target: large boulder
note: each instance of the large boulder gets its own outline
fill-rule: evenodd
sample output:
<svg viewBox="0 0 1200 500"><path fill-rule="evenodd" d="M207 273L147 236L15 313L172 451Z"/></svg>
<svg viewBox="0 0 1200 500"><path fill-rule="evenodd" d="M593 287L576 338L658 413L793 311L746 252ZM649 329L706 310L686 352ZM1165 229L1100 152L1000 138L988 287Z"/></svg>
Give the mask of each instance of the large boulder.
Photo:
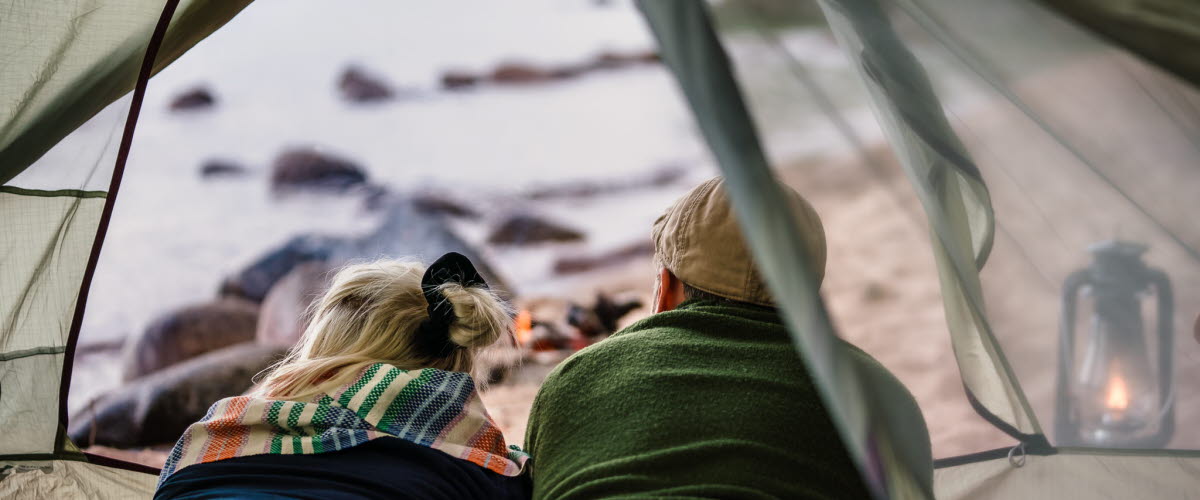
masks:
<svg viewBox="0 0 1200 500"><path fill-rule="evenodd" d="M425 214L443 214L453 217L473 220L478 219L481 215L478 211L463 203L450 197L436 193L424 192L415 195L412 201L418 212Z"/></svg>
<svg viewBox="0 0 1200 500"><path fill-rule="evenodd" d="M357 66L351 66L344 71L339 79L338 88L343 98L349 101L359 103L371 103L390 100L395 94L388 84Z"/></svg>
<svg viewBox="0 0 1200 500"><path fill-rule="evenodd" d="M285 350L277 347L243 343L205 354L133 381L97 398L72 417L68 435L79 446L101 445L122 448L139 447L176 441L188 425L202 418L210 406L219 399L242 394L253 386L252 378L282 357Z"/></svg>
<svg viewBox="0 0 1200 500"><path fill-rule="evenodd" d="M150 324L141 335L127 342L124 356L123 379L128 381L213 350L254 339L259 307L253 303L236 299L222 299L214 302L188 306L161 316Z"/></svg>
<svg viewBox="0 0 1200 500"><path fill-rule="evenodd" d="M299 148L285 151L275 161L272 168L271 185L277 191L286 191L308 189L340 191L366 183L367 177L365 171L358 165L349 160L310 148Z"/></svg>
<svg viewBox="0 0 1200 500"><path fill-rule="evenodd" d="M337 248L345 243L339 238L317 235L302 235L293 238L280 247L270 251L240 271L225 279L220 286L219 294L223 296L239 297L255 302L262 302L271 288L294 268L301 263L312 261L324 261L330 259Z"/></svg>
<svg viewBox="0 0 1200 500"><path fill-rule="evenodd" d="M493 229L488 238L489 243L499 245L527 245L548 242L569 242L582 240L585 236L582 232L554 222L535 216L527 214L514 214L504 219Z"/></svg>
<svg viewBox="0 0 1200 500"><path fill-rule="evenodd" d="M241 297L261 303L272 288L285 276L302 263L316 261L328 262L331 268L348 261L358 261L385 258L416 258L424 262L431 262L448 252L459 252L469 257L491 286L503 295L506 288L500 277L474 248L455 234L441 213L429 213L429 206L421 207L410 198L397 195L381 196L378 210L383 212L381 224L369 234L356 238L341 238L317 235L303 235L294 238L284 245L266 254L223 282L220 293L224 296Z"/></svg>
<svg viewBox="0 0 1200 500"><path fill-rule="evenodd" d="M259 344L290 347L297 343L306 325L306 315L309 305L323 294L328 287L334 269L329 263L322 261L312 261L299 264L272 288L263 302L258 319L256 339Z"/></svg>
<svg viewBox="0 0 1200 500"><path fill-rule="evenodd" d="M454 232L443 216L423 213L417 207L411 199L398 198L394 200L384 208L383 222L371 233L363 237L349 241L334 252L331 261L336 262L367 259L412 257L429 264L447 252L458 252L469 258L494 291L506 298L510 290L501 276L477 250Z"/></svg>

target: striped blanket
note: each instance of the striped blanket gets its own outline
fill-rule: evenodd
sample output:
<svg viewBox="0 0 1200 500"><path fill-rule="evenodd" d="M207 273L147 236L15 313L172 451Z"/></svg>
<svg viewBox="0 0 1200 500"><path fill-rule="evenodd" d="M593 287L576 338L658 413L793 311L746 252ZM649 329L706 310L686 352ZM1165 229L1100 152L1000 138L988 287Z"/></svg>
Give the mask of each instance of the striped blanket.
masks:
<svg viewBox="0 0 1200 500"><path fill-rule="evenodd" d="M174 472L190 465L258 454L313 454L346 449L376 438L390 436L433 448L506 476L517 476L530 456L515 446L506 447L504 437L488 414L475 389L474 381L468 374L435 369L405 370L383 364L374 364L365 369L358 379L334 392L321 395L309 402L283 401L247 396L226 398L215 403L203 419L189 426L171 452L160 474L159 486Z"/></svg>

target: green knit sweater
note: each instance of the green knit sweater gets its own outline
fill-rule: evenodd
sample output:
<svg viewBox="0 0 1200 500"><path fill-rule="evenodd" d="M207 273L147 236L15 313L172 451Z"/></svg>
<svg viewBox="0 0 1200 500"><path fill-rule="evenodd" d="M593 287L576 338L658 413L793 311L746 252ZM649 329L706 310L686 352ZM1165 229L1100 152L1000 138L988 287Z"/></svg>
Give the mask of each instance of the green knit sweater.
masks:
<svg viewBox="0 0 1200 500"><path fill-rule="evenodd" d="M533 403L526 438L527 451L533 455L534 498L698 497L738 499L763 498L869 498L866 491L777 314L765 308L689 300L673 311L656 314L565 360L547 379ZM908 393L880 364L846 343L873 383L894 384L878 389ZM910 397L914 431L929 437L915 402ZM932 471L928 448L921 458Z"/></svg>

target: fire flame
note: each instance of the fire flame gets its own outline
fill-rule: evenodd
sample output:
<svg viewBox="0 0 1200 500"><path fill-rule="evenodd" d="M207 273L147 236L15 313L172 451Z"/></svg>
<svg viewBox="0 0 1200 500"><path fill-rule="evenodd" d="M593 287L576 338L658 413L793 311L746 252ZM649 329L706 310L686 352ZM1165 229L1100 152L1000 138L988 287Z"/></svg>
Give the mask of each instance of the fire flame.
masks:
<svg viewBox="0 0 1200 500"><path fill-rule="evenodd" d="M1120 376L1114 376L1109 384L1107 399L1106 404L1108 408L1115 410L1124 410L1128 408L1129 404L1129 395L1126 383Z"/></svg>
<svg viewBox="0 0 1200 500"><path fill-rule="evenodd" d="M529 343L532 339L532 316L529 311L522 309L515 318L515 325L514 332L516 340L519 346L523 346Z"/></svg>

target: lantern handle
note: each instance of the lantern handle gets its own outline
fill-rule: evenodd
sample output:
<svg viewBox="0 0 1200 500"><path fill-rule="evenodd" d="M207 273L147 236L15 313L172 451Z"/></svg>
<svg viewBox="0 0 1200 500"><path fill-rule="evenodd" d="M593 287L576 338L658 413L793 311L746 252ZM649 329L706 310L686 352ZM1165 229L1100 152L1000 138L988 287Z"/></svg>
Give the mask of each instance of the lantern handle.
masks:
<svg viewBox="0 0 1200 500"><path fill-rule="evenodd" d="M1070 393L1069 381L1074 365L1074 338L1078 295L1082 287L1091 283L1091 274L1088 269L1081 269L1070 274L1065 280L1061 308L1059 353L1057 377L1057 399L1055 421L1055 440L1060 445L1078 444L1078 425L1073 407L1073 399Z"/></svg>
<svg viewBox="0 0 1200 500"><path fill-rule="evenodd" d="M1173 375L1174 328L1174 300L1172 286L1166 273L1158 269L1147 268L1149 281L1154 286L1158 301L1156 324L1158 336L1157 343L1158 350L1157 363L1159 370L1159 400L1161 405L1159 430L1150 440L1150 446L1163 447L1169 442L1174 432L1175 418L1175 410Z"/></svg>

